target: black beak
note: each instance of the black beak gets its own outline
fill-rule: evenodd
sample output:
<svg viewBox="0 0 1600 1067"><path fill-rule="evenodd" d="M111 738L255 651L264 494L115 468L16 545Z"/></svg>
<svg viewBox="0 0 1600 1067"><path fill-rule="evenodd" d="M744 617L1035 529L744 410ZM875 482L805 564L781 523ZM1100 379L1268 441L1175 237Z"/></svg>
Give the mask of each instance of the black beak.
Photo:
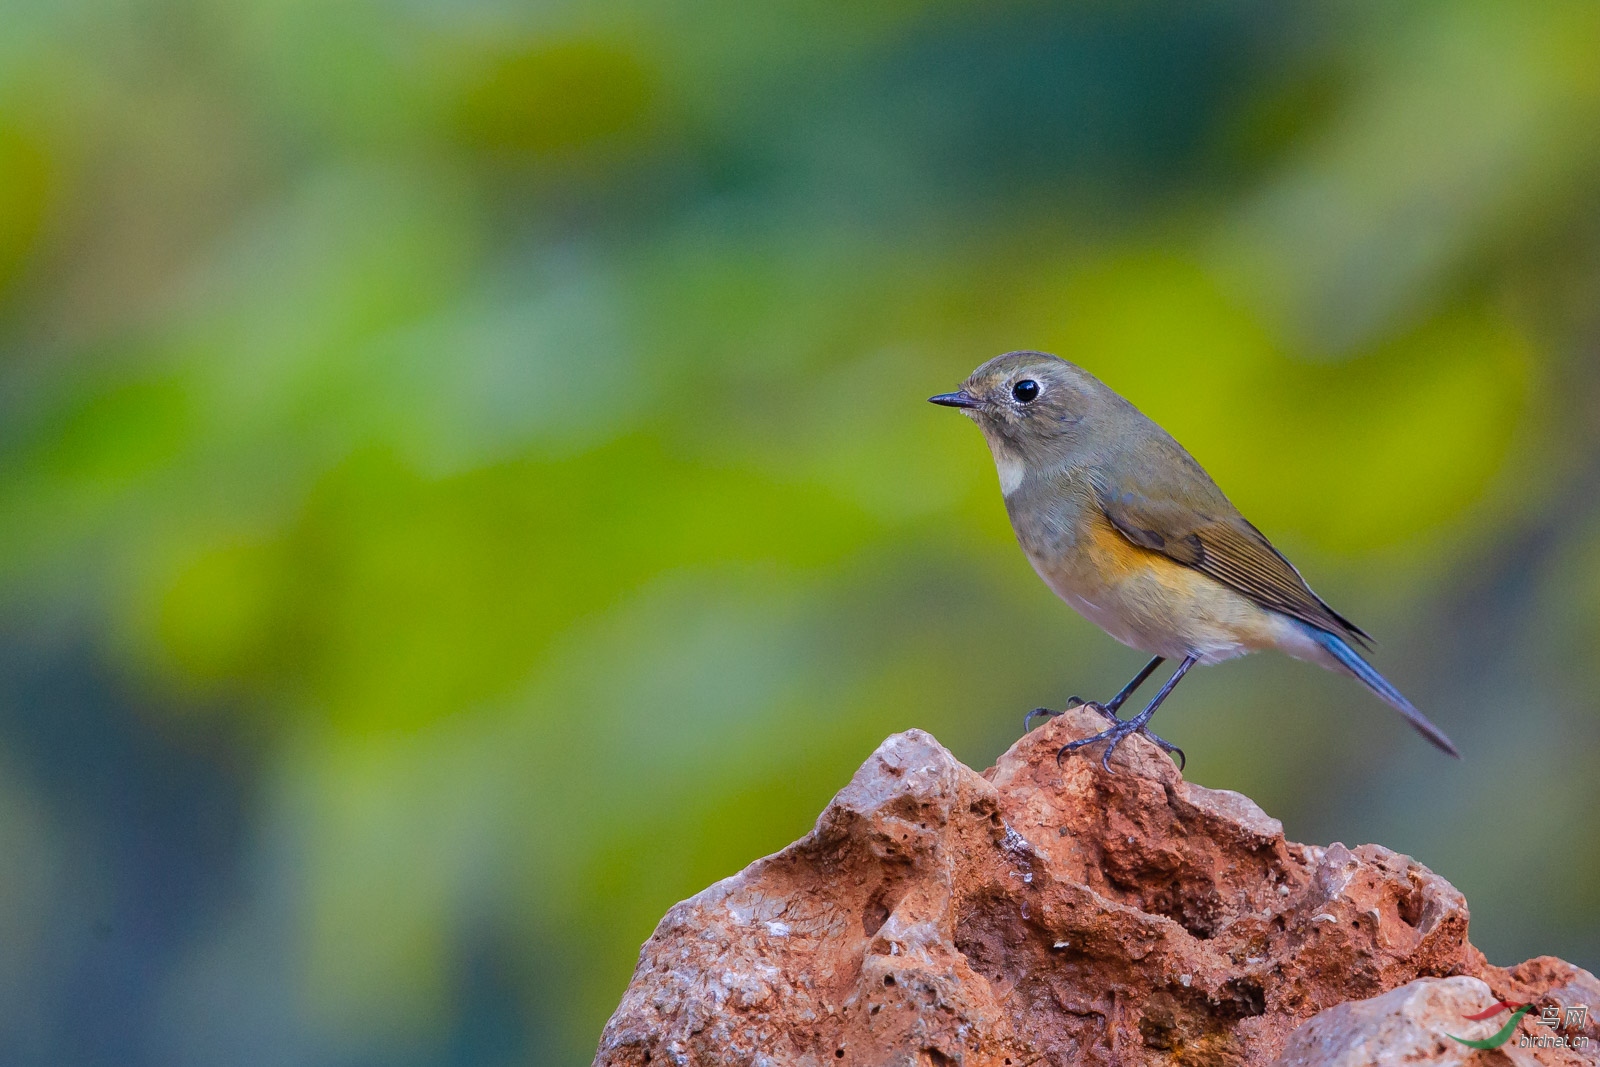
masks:
<svg viewBox="0 0 1600 1067"><path fill-rule="evenodd" d="M936 395L929 398L929 402L937 405L968 409L980 407L979 400L963 390L950 393Z"/></svg>

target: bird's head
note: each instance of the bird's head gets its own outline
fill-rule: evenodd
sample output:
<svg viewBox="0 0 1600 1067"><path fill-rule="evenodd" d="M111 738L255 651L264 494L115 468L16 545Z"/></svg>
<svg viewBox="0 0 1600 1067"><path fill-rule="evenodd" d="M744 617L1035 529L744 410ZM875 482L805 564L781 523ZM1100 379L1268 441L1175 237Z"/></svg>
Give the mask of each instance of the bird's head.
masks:
<svg viewBox="0 0 1600 1067"><path fill-rule="evenodd" d="M1056 356L1035 351L1014 351L992 358L976 369L957 391L929 397L930 402L959 409L982 428L1003 470L1006 459L1042 466L1064 456L1083 437L1082 424L1116 396L1084 370Z"/></svg>

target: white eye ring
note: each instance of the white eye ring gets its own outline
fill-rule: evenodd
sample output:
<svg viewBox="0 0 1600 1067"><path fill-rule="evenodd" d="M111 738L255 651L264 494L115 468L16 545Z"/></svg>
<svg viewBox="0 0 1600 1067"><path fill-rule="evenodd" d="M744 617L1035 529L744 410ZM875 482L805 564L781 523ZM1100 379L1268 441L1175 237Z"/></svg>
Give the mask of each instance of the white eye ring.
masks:
<svg viewBox="0 0 1600 1067"><path fill-rule="evenodd" d="M1032 379L1025 378L1018 381L1012 386L1011 393L1014 400L1021 404L1030 403L1039 396L1041 389L1038 382Z"/></svg>

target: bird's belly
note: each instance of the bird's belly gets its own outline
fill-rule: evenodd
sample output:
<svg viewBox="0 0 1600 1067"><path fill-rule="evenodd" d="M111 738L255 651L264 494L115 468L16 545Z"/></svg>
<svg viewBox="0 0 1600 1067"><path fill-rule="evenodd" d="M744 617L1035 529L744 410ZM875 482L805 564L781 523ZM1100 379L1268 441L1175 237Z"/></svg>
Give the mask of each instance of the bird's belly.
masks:
<svg viewBox="0 0 1600 1067"><path fill-rule="evenodd" d="M1284 618L1259 606L1228 587L1165 556L1136 546L1108 526L1080 539L1074 550L1051 560L1027 553L1037 572L1058 596L1117 640L1132 647L1171 659L1194 655L1203 663L1213 663L1281 643Z"/></svg>

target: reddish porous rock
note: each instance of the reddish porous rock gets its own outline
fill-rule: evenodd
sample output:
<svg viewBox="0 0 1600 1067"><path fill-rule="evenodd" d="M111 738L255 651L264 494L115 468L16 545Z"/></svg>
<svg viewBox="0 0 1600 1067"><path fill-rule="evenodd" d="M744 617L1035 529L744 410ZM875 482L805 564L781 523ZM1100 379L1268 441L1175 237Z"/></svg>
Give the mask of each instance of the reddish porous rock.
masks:
<svg viewBox="0 0 1600 1067"><path fill-rule="evenodd" d="M1080 707L1027 735L981 776L960 763L928 734L914 730L887 739L800 841L673 907L644 946L631 985L602 1035L596 1065L802 1064L1009 1067L1037 1064L1269 1064L1285 1050L1295 1029L1321 1012L1429 977L1472 976L1504 1000L1600 1004L1600 987L1587 972L1555 960L1535 960L1509 971L1490 966L1467 941L1468 911L1461 893L1420 864L1381 847L1305 846L1285 841L1281 825L1240 794L1194 786L1152 744L1137 736L1118 748L1110 775L1086 755L1055 763L1059 745L1104 726L1097 714ZM1293 1046L1294 1064L1352 1063L1353 1033L1383 1025L1414 1039L1418 1010L1405 1000L1403 1027L1379 1009L1319 1022L1316 1035ZM1571 1052L1534 1051L1522 1063L1570 1063Z"/></svg>

